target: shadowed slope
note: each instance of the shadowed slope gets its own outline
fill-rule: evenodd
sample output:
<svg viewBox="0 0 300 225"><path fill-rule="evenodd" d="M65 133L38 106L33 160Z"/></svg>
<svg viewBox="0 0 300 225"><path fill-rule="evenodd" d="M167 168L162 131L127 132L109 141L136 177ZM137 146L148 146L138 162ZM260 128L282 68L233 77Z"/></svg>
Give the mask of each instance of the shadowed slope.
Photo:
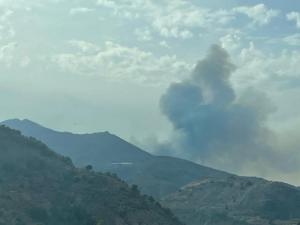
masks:
<svg viewBox="0 0 300 225"><path fill-rule="evenodd" d="M123 179L132 184L137 184L144 193L160 198L169 194L177 190L183 186L195 180L211 177L221 177L228 176L227 173L219 171L188 161L176 158L154 156L119 138L106 132L102 133L86 134L74 134L66 132L59 132L47 128L28 120L20 120L19 119L3 121L2 124L21 131L26 136L32 136L42 141L58 153L71 158L77 166L82 167L90 164L98 171L115 173Z"/></svg>
<svg viewBox="0 0 300 225"><path fill-rule="evenodd" d="M0 225L33 225L37 224L50 225L154 225L181 225L168 210L162 208L151 198L140 195L138 190L134 187L130 188L127 184L114 177L84 169L76 169L68 158L58 155L50 150L42 143L32 138L27 138L23 136L17 131L1 126L0 127L0 202L1 207L0 212Z"/></svg>

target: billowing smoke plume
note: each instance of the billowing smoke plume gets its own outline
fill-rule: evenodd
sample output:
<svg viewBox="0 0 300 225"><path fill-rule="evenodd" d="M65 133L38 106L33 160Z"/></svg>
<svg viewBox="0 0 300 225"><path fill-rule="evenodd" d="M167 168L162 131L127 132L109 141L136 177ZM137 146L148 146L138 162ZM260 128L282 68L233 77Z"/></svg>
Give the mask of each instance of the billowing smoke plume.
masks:
<svg viewBox="0 0 300 225"><path fill-rule="evenodd" d="M176 153L179 155L192 160L223 168L235 170L241 167L246 163L257 162L261 160L264 164L266 158L270 158L268 140L272 134L264 127L264 123L271 109L267 103L267 99L263 96L250 90L243 96L237 97L234 90L231 86L229 78L236 68L230 61L228 54L220 47L214 44L211 48L206 58L199 62L189 78L179 83L175 83L170 86L160 102L162 112L165 114L172 124L175 131L172 140L161 148L161 151L173 151L172 154Z"/></svg>

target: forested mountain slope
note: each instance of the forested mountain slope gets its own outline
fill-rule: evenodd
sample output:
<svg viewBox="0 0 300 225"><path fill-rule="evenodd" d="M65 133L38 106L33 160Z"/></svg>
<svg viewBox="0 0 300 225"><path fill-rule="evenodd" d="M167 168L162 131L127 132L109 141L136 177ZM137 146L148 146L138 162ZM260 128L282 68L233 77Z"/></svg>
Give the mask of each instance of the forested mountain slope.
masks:
<svg viewBox="0 0 300 225"><path fill-rule="evenodd" d="M26 136L31 136L43 142L59 154L70 157L76 166L83 167L87 165L91 165L98 171L115 173L130 184L135 184L139 186L142 192L153 196L157 198L163 197L177 190L183 186L193 181L209 177L223 177L228 175L227 173L209 168L189 161L171 157L166 157L154 156L125 141L118 137L107 132L103 132L91 134L75 134L68 132L59 132L42 126L29 120L24 120L15 119L2 122L2 124L21 131Z"/></svg>
<svg viewBox="0 0 300 225"><path fill-rule="evenodd" d="M32 138L23 137L19 132L0 125L0 225L47 225L179 225L181 224L172 214L169 210L163 208L150 197L140 195L139 190L135 187L130 187L125 183L113 176L91 171L90 167L83 169L76 169L68 158L59 155L50 150L46 145Z"/></svg>

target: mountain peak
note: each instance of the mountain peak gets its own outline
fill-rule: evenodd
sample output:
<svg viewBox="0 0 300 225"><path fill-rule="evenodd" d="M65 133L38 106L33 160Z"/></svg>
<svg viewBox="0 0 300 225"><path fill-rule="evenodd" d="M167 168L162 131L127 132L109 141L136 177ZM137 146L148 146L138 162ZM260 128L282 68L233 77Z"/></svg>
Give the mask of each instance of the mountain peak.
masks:
<svg viewBox="0 0 300 225"><path fill-rule="evenodd" d="M0 122L1 125L5 125L9 127L13 127L12 128L16 127L16 129L19 127L39 127L43 128L47 129L46 128L39 124L28 119L20 119L16 118L14 119L10 119Z"/></svg>
<svg viewBox="0 0 300 225"><path fill-rule="evenodd" d="M118 137L108 131L104 131L91 133L75 133L67 131L60 131L53 129L45 127L47 126L41 125L41 124L25 118L26 119L13 118L15 119L10 119L0 122L0 125L5 125L9 127L23 131L27 127L31 129L36 128L46 129L50 131L50 130L59 133L71 134L78 135L102 135L113 136Z"/></svg>
<svg viewBox="0 0 300 225"><path fill-rule="evenodd" d="M227 173L206 167L181 159L164 156L154 156L127 142L119 137L108 132L85 134L74 134L67 132L60 132L39 126L35 123L31 121L27 122L22 122L22 120L13 120L13 122L2 122L12 128L20 130L24 135L33 137L45 143L52 149L60 154L70 157L76 166L83 167L91 164L96 171L102 171L116 174L129 183L139 185L144 193L152 195L155 197L161 197L173 192L194 180L209 177L220 177L227 176Z"/></svg>
<svg viewBox="0 0 300 225"><path fill-rule="evenodd" d="M62 132L47 128L39 124L27 119L19 120L21 119L14 119L10 120L7 120L0 123L14 129L21 131L24 136L33 137L47 144L50 148L63 155L71 157L76 166L83 167L87 165L93 165L95 169L104 170L108 167L112 167L112 163L129 162L140 162L151 157L150 154L127 142L119 137L108 132L109 131L104 132L81 134L76 134L69 132Z"/></svg>
<svg viewBox="0 0 300 225"><path fill-rule="evenodd" d="M12 119L4 120L4 121L0 123L27 123L36 124L36 123L28 119L24 119L14 118Z"/></svg>

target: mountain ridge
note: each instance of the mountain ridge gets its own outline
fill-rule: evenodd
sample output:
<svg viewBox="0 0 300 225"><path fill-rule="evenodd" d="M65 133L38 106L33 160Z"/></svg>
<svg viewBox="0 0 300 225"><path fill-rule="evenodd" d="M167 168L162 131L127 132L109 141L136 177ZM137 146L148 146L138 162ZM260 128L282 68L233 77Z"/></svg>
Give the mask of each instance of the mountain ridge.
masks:
<svg viewBox="0 0 300 225"><path fill-rule="evenodd" d="M163 208L152 198L140 194L138 190L135 186L130 187L124 182L113 176L92 171L90 168L82 169L75 168L71 161L67 158L56 153L51 150L43 143L35 139L23 136L20 132L4 126L0 126L0 206L0 225L35 225L39 224L48 225L164 225L183 225L173 215L168 209Z"/></svg>
<svg viewBox="0 0 300 225"><path fill-rule="evenodd" d="M137 184L143 193L149 194L161 200L161 204L166 207L171 209L179 219L189 225L296 225L300 225L300 188L292 185L281 182L269 181L262 178L254 177L243 177L220 171L181 159L167 156L155 156L147 153L147 158L133 163L123 161L115 164L111 163L106 172L114 173L131 184ZM84 165L90 162L95 162L100 159L92 156L93 161L86 161ZM91 163L98 171L99 167ZM81 149L86 154L84 147ZM104 149L96 149L100 152Z"/></svg>
<svg viewBox="0 0 300 225"><path fill-rule="evenodd" d="M52 149L53 149L61 154L69 156L70 152L77 152L78 155L83 149L86 151L90 151L89 154L95 154L98 149L102 149L102 154L107 154L107 160L114 161L120 161L120 162L129 160L128 156L130 156L130 159L134 161L141 161L151 156L150 154L144 151L124 140L115 135L111 134L108 131L102 132L83 134L78 134L64 131L64 132L54 130L43 126L27 119L22 120L16 119L11 120L7 120L0 123L7 126L21 131L23 135L28 136L32 136L45 143ZM86 166L90 162L80 162L85 160L80 156L78 157L72 157L75 164L82 167ZM110 149L107 148L114 148L115 153L119 154L110 154ZM101 162L101 157L97 157L98 162ZM119 157L117 160L113 160L113 157ZM131 157L132 154L135 157Z"/></svg>
<svg viewBox="0 0 300 225"><path fill-rule="evenodd" d="M6 120L1 123L14 129L18 129L26 136L31 136L45 143L52 149L60 154L70 157L76 166L83 167L87 165L92 165L96 171L115 173L127 182L138 185L143 193L151 195L159 199L177 190L181 187L195 180L207 177L220 177L227 176L228 173L207 167L182 159L166 156L158 156L152 155L129 143L116 136L105 133L105 136L111 137L113 140L104 145L105 140L102 135L96 135L104 133L80 134L80 135L63 132L59 132L42 126L34 122L27 120L21 120L15 119L13 120ZM123 149L127 149L126 153Z"/></svg>
<svg viewBox="0 0 300 225"><path fill-rule="evenodd" d="M279 225L283 224L290 225L296 225L300 224L300 190L295 186L281 182L269 181L262 178L252 177L245 177L233 175L226 178L210 178L199 181L195 181L185 186L178 191L171 194L161 201L164 206L169 208L184 222L189 225L197 225L201 224L214 225L225 225L229 224L244 225Z"/></svg>

